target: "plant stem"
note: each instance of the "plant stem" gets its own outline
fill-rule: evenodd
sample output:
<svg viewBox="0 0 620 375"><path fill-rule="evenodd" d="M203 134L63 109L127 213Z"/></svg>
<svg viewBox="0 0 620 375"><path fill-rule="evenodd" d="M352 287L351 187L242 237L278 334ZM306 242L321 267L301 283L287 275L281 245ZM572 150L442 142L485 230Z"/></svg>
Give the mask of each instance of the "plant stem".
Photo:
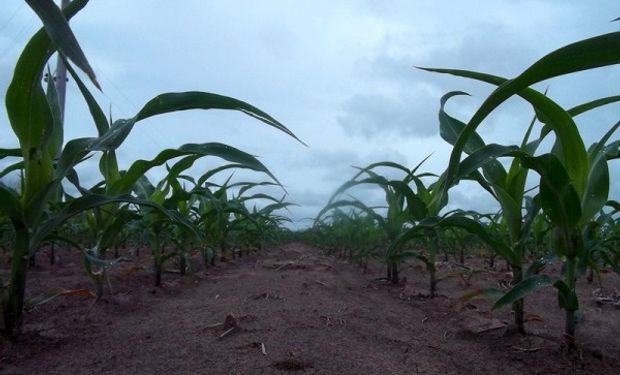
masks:
<svg viewBox="0 0 620 375"><path fill-rule="evenodd" d="M55 242L52 241L50 245L49 253L50 257L50 265L54 265L55 263Z"/></svg>
<svg viewBox="0 0 620 375"><path fill-rule="evenodd" d="M152 246L155 276L155 287L161 286L162 264L162 250L161 252L159 237L156 230L153 237Z"/></svg>
<svg viewBox="0 0 620 375"><path fill-rule="evenodd" d="M24 303L28 264L29 260L29 245L30 237L29 232L26 227L22 226L16 229L15 236L14 255L12 259L11 272L9 280L7 293L2 298L2 309L4 325L3 330L3 334L10 337L14 335L21 324Z"/></svg>
<svg viewBox="0 0 620 375"><path fill-rule="evenodd" d="M512 308L513 308L515 323L518 332L522 334L526 333L525 332L524 325L524 299L522 298L513 303ZM513 285L516 285L523 280L523 275L522 266L512 265L513 275L513 279L512 281Z"/></svg>
<svg viewBox="0 0 620 375"><path fill-rule="evenodd" d="M438 250L439 236L434 232L434 237L430 239L429 254L429 258L427 266L428 270L430 274L430 297L434 298L436 291L436 287L437 283L435 262L436 260L436 255Z"/></svg>
<svg viewBox="0 0 620 375"><path fill-rule="evenodd" d="M399 280L399 275L398 264L397 262L393 262L391 263L392 273L391 271L392 281L391 279L392 284L398 284Z"/></svg>
<svg viewBox="0 0 620 375"><path fill-rule="evenodd" d="M180 252L179 257L179 271L180 275L185 275L186 273L186 268L187 268L185 252Z"/></svg>
<svg viewBox="0 0 620 375"><path fill-rule="evenodd" d="M434 265L434 264L430 265L429 264L430 280L430 297L434 299L436 292L437 281L436 274L436 269Z"/></svg>
<svg viewBox="0 0 620 375"><path fill-rule="evenodd" d="M575 309L566 309L565 334L566 344L570 352L576 347L575 324ZM566 283L571 293L574 295L576 286L576 263L574 257L566 260Z"/></svg>

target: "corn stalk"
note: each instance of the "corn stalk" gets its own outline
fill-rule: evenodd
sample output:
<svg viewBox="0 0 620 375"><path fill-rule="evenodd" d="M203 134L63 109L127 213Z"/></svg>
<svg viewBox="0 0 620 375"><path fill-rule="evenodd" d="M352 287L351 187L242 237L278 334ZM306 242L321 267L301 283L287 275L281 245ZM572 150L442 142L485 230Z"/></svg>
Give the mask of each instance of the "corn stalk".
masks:
<svg viewBox="0 0 620 375"><path fill-rule="evenodd" d="M616 32L595 37L571 44L552 52L539 60L514 79L508 80L478 73L449 69L429 69L436 72L453 74L478 79L498 85L497 89L485 100L459 134L454 144L448 169L442 179L442 185L445 192L457 181L462 167L461 156L476 134L476 130L487 116L513 95L519 95L533 106L539 120L545 124L543 131L555 133L556 141L551 153L533 156L521 151L508 152L511 156L517 157L524 167L535 171L540 177L540 195L542 209L550 218L554 240L554 250L566 259L563 278L554 282L547 275L536 275L522 281L496 303L496 307L517 301L529 292L542 286L553 284L558 290L559 304L566 312L565 335L569 349L575 348L575 312L579 307L574 285L578 276L577 262L587 254L584 244L584 229L606 202L609 191L609 177L605 144L617 126L613 127L595 146L587 151L573 119L575 113L615 101L617 97L605 98L583 105L572 112L564 109L545 96L529 88L533 84L551 78L580 71L620 63L620 52L617 47L620 42L620 33ZM500 152L490 157L496 157L509 154Z"/></svg>

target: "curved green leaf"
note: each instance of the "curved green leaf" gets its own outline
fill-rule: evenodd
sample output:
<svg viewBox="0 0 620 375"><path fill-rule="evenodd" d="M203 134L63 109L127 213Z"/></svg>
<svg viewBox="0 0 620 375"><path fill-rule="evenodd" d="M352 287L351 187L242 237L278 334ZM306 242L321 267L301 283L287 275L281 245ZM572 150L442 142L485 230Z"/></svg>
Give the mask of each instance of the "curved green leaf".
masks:
<svg viewBox="0 0 620 375"><path fill-rule="evenodd" d="M562 280L557 280L553 285L558 291L558 301L560 308L564 309L568 311L575 311L579 309L578 297L572 289Z"/></svg>
<svg viewBox="0 0 620 375"><path fill-rule="evenodd" d="M535 109L540 119L553 129L556 134L565 159L566 169L574 182L578 192L582 192L585 188L588 163L584 145L575 123L567 112L554 102L544 95L523 85L531 77L527 73L529 69L520 76L512 80L477 72L453 69L438 69L422 68L429 71L450 74L479 80L499 86L485 101L472 118L455 143L446 175L446 182L444 190L449 188L454 182L461 154L464 150L469 137L475 137L476 129L489 114L502 103L510 97L516 94L528 101Z"/></svg>
<svg viewBox="0 0 620 375"><path fill-rule="evenodd" d="M530 277L523 280L514 286L495 303L492 308L494 310L524 298L524 297L532 292L541 288L550 286L553 284L553 280L547 275L536 275L531 277Z"/></svg>
<svg viewBox="0 0 620 375"><path fill-rule="evenodd" d="M474 152L468 155L459 165L457 179L461 179L480 168L483 168L486 176L488 177L490 181L501 186L505 185L506 172L502 165L496 160L497 158L510 155L514 151L520 149L516 146L504 146L496 144L489 144L479 148Z"/></svg>
<svg viewBox="0 0 620 375"><path fill-rule="evenodd" d="M110 194L120 194L128 192L136 181L147 171L153 167L160 165L173 158L190 155L215 156L231 162L244 165L249 169L264 173L280 184L276 177L255 157L233 147L219 143L206 143L202 144L186 144L176 149L168 149L161 152L152 160L139 160L133 163L123 176L110 187Z"/></svg>
<svg viewBox="0 0 620 375"><path fill-rule="evenodd" d="M6 95L6 106L11 125L20 142L22 152L25 157L32 147L41 143L41 138L44 133L44 127L51 125L51 114L43 91L40 82L44 65L54 51L49 37L45 30L41 29L31 38L18 60L12 80ZM64 13L67 21L86 5L87 1L82 0L72 2ZM57 8L51 0L40 1L28 0L30 7L52 7L56 9L51 12L64 19Z"/></svg>
<svg viewBox="0 0 620 375"><path fill-rule="evenodd" d="M3 212L10 218L14 221L20 223L24 223L23 211L21 203L18 194L12 189L0 182L0 202L3 202L0 206L0 212Z"/></svg>
<svg viewBox="0 0 620 375"><path fill-rule="evenodd" d="M364 212L374 219L381 226L385 228L386 224L384 218L379 215L371 208L367 206L361 202L357 200L341 200L332 202L325 206L317 215L315 219L315 223L319 222L321 217L326 213L331 210L337 208L349 206L354 207Z"/></svg>
<svg viewBox="0 0 620 375"><path fill-rule="evenodd" d="M511 251L510 247L489 234L485 227L475 220L459 215L453 215L442 219L435 225L443 227L459 227L476 236L483 242L492 248L496 252L511 264L519 265L522 261L518 255Z"/></svg>
<svg viewBox="0 0 620 375"><path fill-rule="evenodd" d="M620 101L620 94L615 96L611 96L603 98L596 99L592 101L576 106L566 111L573 117L577 116L588 111L605 105L615 103Z"/></svg>
<svg viewBox="0 0 620 375"><path fill-rule="evenodd" d="M565 228L572 228L578 223L582 215L580 198L575 190L569 177L561 162L552 154L546 154L536 157L532 157L525 154L518 154L526 168L534 169L540 176L540 194L543 208L553 223L558 226Z"/></svg>
<svg viewBox="0 0 620 375"><path fill-rule="evenodd" d="M173 93L167 93L159 95L151 100L141 109L133 120L135 122L157 115L177 111L196 109L201 109L206 110L211 109L234 110L240 111L265 123L289 135L301 143L305 145L302 141L295 136L291 131L282 124L266 113L251 105L238 99L211 93L194 91L189 92Z"/></svg>
<svg viewBox="0 0 620 375"><path fill-rule="evenodd" d="M19 162L11 164L12 165L7 166L4 170L0 171L0 178L4 177L12 172L22 170L24 169L24 165L23 161L19 161Z"/></svg>
<svg viewBox="0 0 620 375"><path fill-rule="evenodd" d="M82 96L85 100L92 118L96 126L99 137L106 133L110 126L108 122L107 118L105 114L91 93L83 82L80 77L74 69L68 64L66 64L67 69L75 81Z"/></svg>
<svg viewBox="0 0 620 375"><path fill-rule="evenodd" d="M597 155L593 155L593 159L589 170L586 188L581 198L581 217L580 223L585 224L592 220L596 214L600 211L608 200L610 185L609 170L604 150L600 150Z"/></svg>
<svg viewBox="0 0 620 375"><path fill-rule="evenodd" d="M87 74L97 88L100 88L93 70L90 65L68 23L68 18L65 18L67 12L64 14L52 0L25 0L28 4L35 12L41 20L49 37L54 43L57 49L64 55L71 60ZM69 6L82 8L87 4L88 0L74 0Z"/></svg>
<svg viewBox="0 0 620 375"><path fill-rule="evenodd" d="M447 142L452 145L454 145L465 128L466 124L455 118L448 115L444 108L448 100L454 96L463 95L469 96L469 94L461 91L454 91L443 95L440 101L439 119L440 129L440 136ZM476 133L474 132L464 145L463 150L466 154L470 154L483 147L485 144L481 137Z"/></svg>
<svg viewBox="0 0 620 375"><path fill-rule="evenodd" d="M36 251L40 243L61 224L72 217L84 211L113 203L127 203L154 208L164 215L167 219L184 226L191 231L198 237L201 237L193 225L175 213L167 210L153 202L140 199L128 195L106 196L91 194L74 199L61 210L53 216L36 227L32 234L30 245L31 252Z"/></svg>

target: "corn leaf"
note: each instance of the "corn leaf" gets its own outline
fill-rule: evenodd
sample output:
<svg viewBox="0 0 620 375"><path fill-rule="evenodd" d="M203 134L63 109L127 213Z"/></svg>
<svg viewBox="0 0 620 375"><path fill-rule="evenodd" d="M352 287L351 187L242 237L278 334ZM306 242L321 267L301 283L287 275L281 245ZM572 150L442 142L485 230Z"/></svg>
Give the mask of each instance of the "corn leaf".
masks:
<svg viewBox="0 0 620 375"><path fill-rule="evenodd" d="M154 208L171 220L186 227L200 237L194 226L185 219L181 218L178 214L171 212L152 202L136 198L132 196L128 195L106 196L91 194L74 199L65 207L56 214L36 227L31 238L31 251L35 252L42 240L43 240L60 225L67 220L76 215L87 210L113 203L127 203Z"/></svg>
<svg viewBox="0 0 620 375"><path fill-rule="evenodd" d="M45 94L40 83L44 65L54 51L50 40L45 30L41 29L30 39L19 58L10 84L6 94L6 108L11 126L18 139L24 161L25 177L22 198L23 203L27 203L51 181L53 172L52 157L44 147L49 144L49 139L54 133L54 119ZM74 15L85 5L85 1L73 1L65 11L66 20ZM48 6L51 1L47 0Z"/></svg>
<svg viewBox="0 0 620 375"><path fill-rule="evenodd" d="M375 220L381 227L386 228L386 222L384 218L376 213L373 209L367 206L361 202L357 200L339 200L330 203L323 207L316 216L315 223L320 221L321 217L330 210L342 207L347 207L347 206L356 208L364 212Z"/></svg>
<svg viewBox="0 0 620 375"><path fill-rule="evenodd" d="M99 105L96 101L94 97L88 89L75 70L68 64L66 64L67 69L70 74L75 81L82 96L85 100L92 118L96 126L99 137L106 133L109 128L109 124L107 118L105 114Z"/></svg>
<svg viewBox="0 0 620 375"><path fill-rule="evenodd" d="M547 275L535 275L525 279L514 286L495 303L492 308L493 310L497 309L521 299L532 292L541 288L550 286L553 284L553 280Z"/></svg>
<svg viewBox="0 0 620 375"><path fill-rule="evenodd" d="M445 106L448 100L454 96L463 95L470 96L467 93L459 91L454 91L446 94L440 99L439 124L440 124L440 136L447 142L452 145L456 143L458 138L465 128L466 124L457 119L450 116L445 110ZM472 133L471 136L463 146L463 150L466 154L470 154L483 147L485 144L481 137L476 133Z"/></svg>
<svg viewBox="0 0 620 375"><path fill-rule="evenodd" d="M558 301L560 308L564 309L568 311L575 311L579 309L578 297L572 289L562 280L557 280L553 285L558 291Z"/></svg>
<svg viewBox="0 0 620 375"><path fill-rule="evenodd" d="M51 42L45 30L41 29L31 38L18 60L12 80L6 95L6 106L11 125L20 142L24 154L33 146L41 143L41 137L44 132L42 126L48 126L51 121L51 114L41 86L40 81L44 65L54 51L51 47ZM74 15L85 5L85 0L73 1L66 11L65 15L68 20ZM35 5L48 3L42 6L53 6L59 11L51 0L40 1L28 0Z"/></svg>
<svg viewBox="0 0 620 375"><path fill-rule="evenodd" d="M0 182L0 202L3 202L0 206L0 211L6 214L10 218L14 221L18 223L24 223L24 220L22 212L22 206L18 194L12 189Z"/></svg>
<svg viewBox="0 0 620 375"><path fill-rule="evenodd" d="M577 116L588 111L608 104L616 103L620 101L620 94L615 96L611 96L603 98L596 99L582 104L574 107L566 111L573 117Z"/></svg>
<svg viewBox="0 0 620 375"><path fill-rule="evenodd" d="M287 134L303 144L291 131L268 114L249 104L238 99L211 93L192 91L191 92L173 93L167 93L159 95L147 103L139 112L136 116L134 121L139 121L156 115L178 111L194 109L212 109L235 110L240 111L265 123Z"/></svg>
<svg viewBox="0 0 620 375"><path fill-rule="evenodd" d="M516 146L506 146L495 144L489 144L481 147L466 157L459 165L457 179L464 178L478 169L483 168L490 181L503 187L506 176L506 173L503 167L496 159L500 157L509 156L514 151L520 149Z"/></svg>
<svg viewBox="0 0 620 375"><path fill-rule="evenodd" d="M514 82L520 79L511 80L487 74L469 71L452 69L435 69L423 68L429 71L451 74L479 80L499 86L485 101L472 118L461 135L464 138L455 142L446 178L446 187L450 187L454 180L460 154L464 151L468 137L475 137L476 129L486 117L490 113L508 98L516 94L528 101L534 108L540 120L544 122L553 129L557 136L557 146L561 148L566 169L575 183L575 187L579 193L584 191L588 165L587 156L583 142L576 126L570 115L563 109L549 98L537 91L523 86L518 90L511 92L514 88Z"/></svg>
<svg viewBox="0 0 620 375"><path fill-rule="evenodd" d="M584 225L593 219L593 218L604 206L608 199L610 184L609 171L606 157L604 151L601 149L597 155L593 155L593 159L590 168L588 176L586 188L581 198L581 218L580 223Z"/></svg>
<svg viewBox="0 0 620 375"><path fill-rule="evenodd" d="M0 178L4 177L12 172L22 170L24 169L24 165L23 161L19 161L19 162L11 164L12 165L7 166L4 170L0 171Z"/></svg>
<svg viewBox="0 0 620 375"><path fill-rule="evenodd" d="M500 186L492 184L494 190L496 194L497 200L499 202L502 209L502 215L507 225L511 243L516 243L520 237L522 224L521 201L517 202L507 191Z"/></svg>
<svg viewBox="0 0 620 375"><path fill-rule="evenodd" d="M461 215L454 215L441 219L436 225L446 228L455 227L461 228L469 233L474 235L490 247L511 264L519 264L519 257L514 253L511 250L508 246L488 233L487 229L477 221Z"/></svg>
<svg viewBox="0 0 620 375"><path fill-rule="evenodd" d="M20 149L19 148L15 149L10 149L0 148L0 160L5 158L8 157L22 157L22 154Z"/></svg>
<svg viewBox="0 0 620 375"><path fill-rule="evenodd" d="M100 89L95 74L81 48L77 40L68 23L68 19L52 0L26 0L26 2L35 12L41 20L49 37L53 42L60 53L61 53L72 61L86 73L98 89ZM69 6L74 8L77 7L82 8L87 4L88 0L74 0Z"/></svg>
<svg viewBox="0 0 620 375"><path fill-rule="evenodd" d="M176 149L168 149L161 152L152 160L139 160L133 163L123 176L119 180L114 183L110 189L110 194L122 194L128 192L132 187L135 182L151 168L160 165L173 158L190 155L215 156L223 159L227 161L244 165L249 169L265 173L275 181L280 184L274 175L255 157L233 147L224 144L214 143L194 144L186 144Z"/></svg>
<svg viewBox="0 0 620 375"><path fill-rule="evenodd" d="M534 197L524 196L525 204L525 213L521 227L521 231L517 242L515 247L524 247L527 242L531 237L532 230L537 217L542 206L540 196L538 194Z"/></svg>
<svg viewBox="0 0 620 375"><path fill-rule="evenodd" d="M532 157L522 153L520 157L526 167L535 170L540 176L540 194L543 208L551 220L554 224L564 228L572 228L578 223L582 216L580 198L575 190L567 173L562 164L554 154L546 154L536 157Z"/></svg>

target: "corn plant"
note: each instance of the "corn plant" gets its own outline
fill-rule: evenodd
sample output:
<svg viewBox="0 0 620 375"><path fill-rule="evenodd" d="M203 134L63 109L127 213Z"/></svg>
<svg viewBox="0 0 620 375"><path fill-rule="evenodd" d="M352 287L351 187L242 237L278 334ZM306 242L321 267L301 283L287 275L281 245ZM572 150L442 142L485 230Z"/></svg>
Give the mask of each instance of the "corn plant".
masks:
<svg viewBox="0 0 620 375"><path fill-rule="evenodd" d="M280 200L267 194L259 193L248 196L242 196L241 188L238 194L238 199L246 208L247 215L242 215L236 214L230 231L237 234L237 238L248 247L253 246L257 249L262 250L264 242L270 240L274 240L276 236L280 231L285 222L291 223L290 218L282 215L275 214L275 211L281 210L295 204L285 201L283 196ZM254 199L260 199L264 201L272 202L259 209L255 204L251 210L247 206L248 202ZM251 184L243 187L244 191L254 186L260 186L256 184Z"/></svg>
<svg viewBox="0 0 620 375"><path fill-rule="evenodd" d="M587 267L589 271L587 279L588 283L593 282L596 273L599 285L602 283L600 276L600 269L604 266L610 266L616 273L620 273L620 253L618 249L618 245L620 238L620 232L618 229L618 204L614 201L610 201L605 205L611 208L610 210L601 210L594 221L590 222L584 233L585 247L588 252L588 257L583 259L588 261L585 265L582 261L581 268Z"/></svg>
<svg viewBox="0 0 620 375"><path fill-rule="evenodd" d="M138 196L177 212L183 216L189 216L192 212L192 206L202 199L216 199L212 194L204 194L208 191L197 186L190 192L184 190L179 181L180 174L191 166L201 156L191 155L180 160L171 167L167 168L169 174L154 187L144 175L139 179L134 188ZM184 260L187 256L187 240L191 239L194 233L199 234L198 227L193 227L190 231L167 221L161 214L146 207L144 220L151 225L147 225L154 264L155 278L155 286L160 286L163 264L166 260L178 255ZM241 166L270 174L266 168L250 155L239 150L235 150L238 157L234 159L229 157L230 161L235 161ZM177 248L164 254L163 247L165 243L164 233L170 234L177 232L177 239L171 236L168 242L174 242ZM206 172L203 176L212 176L223 168L216 168L215 170ZM185 177L185 181L194 182L191 178ZM247 163L244 159L252 160L253 164ZM202 240L203 236L198 236Z"/></svg>
<svg viewBox="0 0 620 375"><path fill-rule="evenodd" d="M198 224L205 238L205 242L203 246L203 259L206 266L215 264L216 255L218 251L223 259L229 248L227 238L232 224L231 215L236 214L240 216L247 216L248 214L243 206L237 201L231 198L228 194L229 189L228 180L223 185L218 187L212 192L205 186L205 191L208 195L201 196L195 209L198 217Z"/></svg>
<svg viewBox="0 0 620 375"><path fill-rule="evenodd" d="M303 232L309 234L309 241L321 247L328 255L335 255L344 258L356 251L358 242L357 229L363 227L359 225L366 218L375 223L374 218L369 215L365 215L352 207L348 213L339 208L335 208L328 214L324 214L319 220L315 220L312 227Z"/></svg>
<svg viewBox="0 0 620 375"><path fill-rule="evenodd" d="M170 181L173 196L168 201L167 208L175 210L183 217L184 217L194 224L198 219L194 214L191 209L197 202L198 198L193 194L185 190L184 184L182 185L180 181L194 182L192 176L180 175ZM190 264L190 249L193 243L202 243L202 237L196 237L182 227L174 225L171 229L170 236L178 254L179 272L180 275L185 275Z"/></svg>
<svg viewBox="0 0 620 375"><path fill-rule="evenodd" d="M322 216L319 220L314 223L313 227L303 232L310 242L322 248L329 254L337 253L341 257L358 262L363 269L367 270L367 263L370 258L375 258L385 262L385 254L386 236L384 228L377 223L375 216L351 207L351 211L347 212L340 208L335 208Z"/></svg>
<svg viewBox="0 0 620 375"><path fill-rule="evenodd" d="M19 144L19 149L1 150L2 157L10 156L22 159L9 169L24 168L20 191L0 183L0 200L4 203L0 209L10 218L15 233L11 267L8 283L1 282L0 298L2 313L2 333L12 336L21 323L27 275L27 260L36 252L40 243L62 223L81 212L107 205L116 206L130 204L146 205L158 210L169 219L191 228L189 224L177 215L151 202L141 200L127 193L136 181L151 167L175 157L206 153L226 158L235 152L228 146L219 144L201 145L187 145L177 150L166 150L154 160L136 162L122 177L118 169L114 153L138 121L157 115L186 109L224 109L241 111L294 137L289 130L267 114L248 104L232 98L204 92L171 93L163 94L150 101L131 119L116 121L110 126L102 112L70 64L69 60L86 73L95 86L99 88L95 75L70 28L67 21L86 5L87 0L74 0L62 13L51 0L26 0L45 25L29 40L16 65L14 74L6 95L6 107L10 123ZM56 49L65 58L68 70L76 81L86 101L99 133L99 137L74 139L62 145L63 125L55 115L53 97L46 95L40 83L46 63ZM100 167L106 183L105 195L81 190L84 195L70 202L57 213L48 209L55 198L63 180L68 179L79 186L74 167L93 152L102 152ZM1 171L0 175L6 175L8 171Z"/></svg>
<svg viewBox="0 0 620 375"><path fill-rule="evenodd" d="M432 195L431 190L427 189L422 179L433 175L427 173L415 174L425 159L411 170L406 167L394 162L382 162L374 163L364 168L359 168L359 172L349 181L344 183L334 194L327 204L318 214L316 221L318 221L324 213L335 208L346 206L352 206L364 212L375 219L379 226L383 228L389 242L394 242L405 229L407 223L426 217L429 213L425 200ZM362 184L370 184L378 186L385 192L387 211L385 218L359 200L336 199L344 192L353 187ZM385 260L387 267L387 280L392 283L398 283L399 278L398 274L400 262L404 259L399 247L390 247L385 253ZM390 180L372 171L379 167L386 167L395 169L405 173L403 180ZM425 263L434 270L434 255L430 255L432 259ZM416 193L408 184L416 184ZM432 250L430 254L437 254ZM363 175L369 176L360 179Z"/></svg>
<svg viewBox="0 0 620 375"><path fill-rule="evenodd" d="M540 176L539 192L542 209L549 216L553 230L553 247L556 253L565 259L563 277L556 281L545 275L534 275L520 282L495 303L495 307L516 302L529 292L542 286L551 285L557 287L560 307L566 311L565 335L568 347L572 349L575 345L575 312L579 307L575 287L578 275L577 265L587 253L585 246L584 233L594 216L606 203L609 192L609 175L607 163L608 155L616 154L617 143L606 144L618 125L613 126L592 148L586 149L573 118L577 114L604 104L617 101L618 97L604 98L583 105L572 111L567 111L546 96L528 87L543 80L570 73L620 63L620 53L616 47L620 41L620 33L610 33L571 44L551 53L539 60L514 79L509 80L475 72L447 69L428 69L436 72L452 74L481 80L498 86L496 90L486 99L460 133L455 141L448 169L442 180L444 192L453 185L462 167L461 156L475 136L476 130L483 120L501 104L514 95L519 95L533 106L539 120L544 123L542 134L553 132L556 138L551 152L536 157L522 151L510 151L488 146L482 151L478 150L481 157L494 158L510 154L516 157L524 167L534 171Z"/></svg>
<svg viewBox="0 0 620 375"><path fill-rule="evenodd" d="M320 214L334 207L345 205L350 205L366 211L375 217L378 223L385 229L389 244L385 253L385 259L388 264L388 280L398 282L398 265L403 259L416 258L424 263L429 274L429 286L430 296L434 297L439 280L436 273L436 258L438 253L441 230L451 227L460 227L478 234L483 230L481 225L461 215L452 215L448 218L440 215L440 211L449 201L441 183L445 183L445 173L436 181L427 186L422 178L437 176L429 173L414 174L426 159L410 171L405 167L396 163L388 162L375 163L363 169L351 180L341 187ZM382 187L386 193L386 200L388 204L388 212L385 220L360 202L347 200L333 201L342 191L360 184L375 184ZM482 176L476 169L483 161L473 156L462 163L466 166L452 184L464 179L482 181ZM389 180L376 174L372 169L380 166L385 166L398 169L406 173L404 180ZM427 246L425 253L413 248L404 249L405 244L415 239L422 239ZM369 174L367 178L356 180L361 174ZM497 242L485 235L486 241Z"/></svg>
<svg viewBox="0 0 620 375"><path fill-rule="evenodd" d="M507 153L512 149L531 155L535 153L542 140L529 141L535 122L535 118L531 122L519 147L504 147L497 145L486 145L480 136L474 131L463 147L464 152L469 155L471 160L487 159L483 164L474 164L483 170L482 178L477 179L478 183L489 192L500 205L502 222L506 224L507 234L504 241L505 246L494 250L510 264L513 275L513 284L519 284L523 279L523 267L526 260L527 250L526 246L530 237L533 221L540 209L540 200L537 196L532 199L526 196L526 182L528 170L517 157L513 161L507 171L498 160L484 155L491 150ZM465 94L461 92L453 92L445 95L441 100L439 116L440 124L440 133L447 142L454 145L465 126L462 122L446 113L445 106L448 99L455 96ZM513 307L516 328L520 332L524 333L524 302L522 298L514 302ZM460 167L467 172L469 163L463 162Z"/></svg>
<svg viewBox="0 0 620 375"><path fill-rule="evenodd" d="M472 250L476 249L479 251L486 245L480 242L476 236L459 227L448 227L446 228L440 228L440 246L442 247L444 254L444 261L448 262L451 255L460 266L465 266L466 260L466 254ZM494 215L483 214L473 211L465 211L455 210L461 212L462 215L466 215L471 217L475 220L482 223L487 218L491 217Z"/></svg>
<svg viewBox="0 0 620 375"><path fill-rule="evenodd" d="M54 168L54 160L58 155L62 125L54 115L53 107L40 84L44 66L54 50L52 42L44 30L40 30L33 37L18 60L13 78L6 95L6 107L10 123L19 143L19 149L11 150L11 155L22 159L18 162L23 170L21 189L17 191L4 185L0 185L0 193L3 203L3 211L10 217L15 233L11 270L7 286L2 289L0 299L3 319L2 332L8 335L12 335L21 322L27 271L27 262L31 255L31 251L36 250L43 236L39 236L39 241L34 240L45 222L45 213L47 205L65 175ZM28 1L29 5L38 12L58 48L87 72L92 72L61 13L51 1L34 2ZM76 1L64 12L67 19L71 17L85 5L85 1ZM81 206L89 206L83 201L71 207L78 210ZM89 205L97 204L92 199ZM5 155L10 153L3 150Z"/></svg>

